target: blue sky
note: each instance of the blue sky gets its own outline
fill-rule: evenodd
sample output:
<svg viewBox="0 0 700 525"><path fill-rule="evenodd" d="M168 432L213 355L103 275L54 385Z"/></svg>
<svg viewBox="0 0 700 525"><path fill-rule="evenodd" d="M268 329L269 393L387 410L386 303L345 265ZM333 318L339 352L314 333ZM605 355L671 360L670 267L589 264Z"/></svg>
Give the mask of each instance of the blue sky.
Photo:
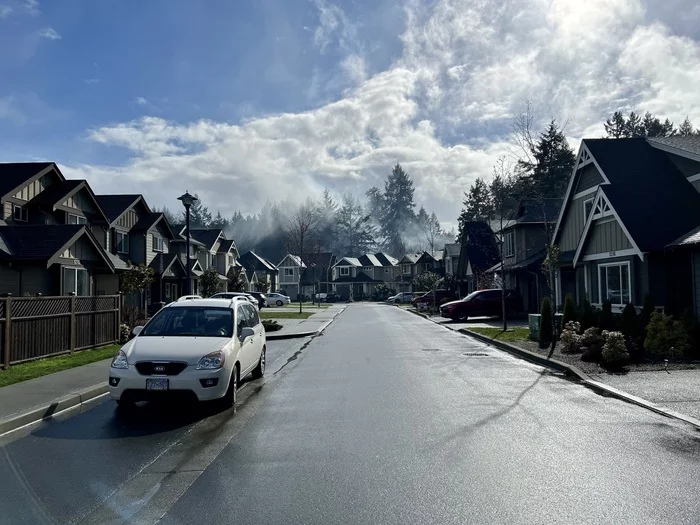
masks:
<svg viewBox="0 0 700 525"><path fill-rule="evenodd" d="M296 200L327 188L338 194L349 190L358 195L382 180L395 162L401 162L414 179L418 203L436 211L444 224L456 221L463 192L478 175L488 178L495 160L502 155L514 157L507 132L514 114L522 110L525 98L532 101L539 125L554 117L565 123L573 146L584 136L601 136L603 119L616 109L648 110L678 122L687 115L700 125L700 47L698 43L700 8L693 0L672 0L663 3L637 0L522 0L493 5L482 0L256 0L195 2L172 0L0 0L0 161L47 159L58 161L68 177L87 178L97 192L142 192L153 205L170 204L182 190L197 191L212 208L253 213L267 200Z"/></svg>

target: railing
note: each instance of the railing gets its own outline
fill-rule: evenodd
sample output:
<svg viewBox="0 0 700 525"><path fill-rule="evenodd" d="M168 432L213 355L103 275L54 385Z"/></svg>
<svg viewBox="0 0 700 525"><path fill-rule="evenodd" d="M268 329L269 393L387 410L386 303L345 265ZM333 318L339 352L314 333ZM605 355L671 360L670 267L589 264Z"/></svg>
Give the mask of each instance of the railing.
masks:
<svg viewBox="0 0 700 525"><path fill-rule="evenodd" d="M0 298L0 364L6 369L12 364L23 362L97 346L118 342L121 313L120 295L82 297L75 296L43 297Z"/></svg>

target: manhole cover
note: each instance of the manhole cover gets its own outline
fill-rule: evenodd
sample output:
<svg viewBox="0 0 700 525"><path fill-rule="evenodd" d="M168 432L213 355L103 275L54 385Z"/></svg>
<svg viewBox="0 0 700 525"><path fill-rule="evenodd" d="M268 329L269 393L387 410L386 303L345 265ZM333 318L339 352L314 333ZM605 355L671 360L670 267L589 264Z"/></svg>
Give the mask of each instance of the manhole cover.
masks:
<svg viewBox="0 0 700 525"><path fill-rule="evenodd" d="M470 357L485 357L489 355L489 354L484 353L472 352L466 352L468 353L463 353L462 355Z"/></svg>
<svg viewBox="0 0 700 525"><path fill-rule="evenodd" d="M441 349L433 348L425 348L427 349L422 349L422 351L427 352L436 352L441 351Z"/></svg>

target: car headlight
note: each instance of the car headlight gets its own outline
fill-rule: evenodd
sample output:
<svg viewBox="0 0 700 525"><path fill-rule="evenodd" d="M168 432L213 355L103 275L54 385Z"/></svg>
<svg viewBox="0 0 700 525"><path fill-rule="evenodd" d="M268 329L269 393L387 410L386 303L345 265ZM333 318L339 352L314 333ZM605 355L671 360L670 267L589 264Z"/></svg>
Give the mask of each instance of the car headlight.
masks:
<svg viewBox="0 0 700 525"><path fill-rule="evenodd" d="M225 354L221 351L217 351L206 355L201 358L197 366L197 370L216 370L222 368L224 364L225 360Z"/></svg>
<svg viewBox="0 0 700 525"><path fill-rule="evenodd" d="M111 364L111 368L120 369L128 369L128 363L126 353L122 350L120 350L117 355L113 359Z"/></svg>

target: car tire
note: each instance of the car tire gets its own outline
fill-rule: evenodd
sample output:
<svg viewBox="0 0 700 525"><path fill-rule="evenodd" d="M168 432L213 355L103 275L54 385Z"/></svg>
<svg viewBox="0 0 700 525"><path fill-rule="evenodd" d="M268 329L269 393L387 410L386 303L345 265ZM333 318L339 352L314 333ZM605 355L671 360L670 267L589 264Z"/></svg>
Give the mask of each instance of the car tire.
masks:
<svg viewBox="0 0 700 525"><path fill-rule="evenodd" d="M283 301L279 300L277 300L276 304L279 308L279 306L283 306L284 302L283 304Z"/></svg>
<svg viewBox="0 0 700 525"><path fill-rule="evenodd" d="M254 370L253 369L252 375L253 379L259 379L263 377L265 372L266 362L266 347L263 347L258 364Z"/></svg>
<svg viewBox="0 0 700 525"><path fill-rule="evenodd" d="M221 404L224 409L228 409L234 407L237 399L237 392L239 380L239 376L238 365L235 365L232 373L228 388L225 394L221 400Z"/></svg>
<svg viewBox="0 0 700 525"><path fill-rule="evenodd" d="M120 400L116 400L117 407L121 410L125 410L123 411L134 409L136 405L135 406L135 402L132 401L119 399Z"/></svg>

